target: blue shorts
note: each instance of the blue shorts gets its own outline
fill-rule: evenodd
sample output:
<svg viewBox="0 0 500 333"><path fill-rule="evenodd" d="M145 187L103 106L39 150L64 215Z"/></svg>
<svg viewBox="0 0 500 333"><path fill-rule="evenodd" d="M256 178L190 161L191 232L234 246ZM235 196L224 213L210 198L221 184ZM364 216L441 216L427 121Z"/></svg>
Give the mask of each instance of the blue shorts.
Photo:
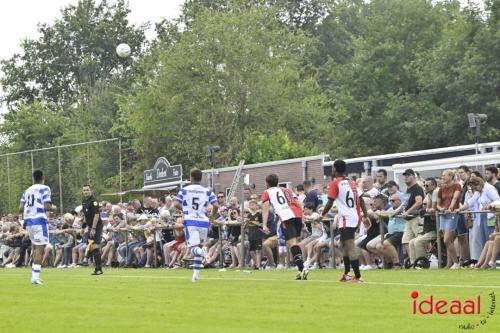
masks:
<svg viewBox="0 0 500 333"><path fill-rule="evenodd" d="M456 231L458 222L458 215L456 214L444 214L446 215L441 215L439 219L440 225L440 230L451 231Z"/></svg>

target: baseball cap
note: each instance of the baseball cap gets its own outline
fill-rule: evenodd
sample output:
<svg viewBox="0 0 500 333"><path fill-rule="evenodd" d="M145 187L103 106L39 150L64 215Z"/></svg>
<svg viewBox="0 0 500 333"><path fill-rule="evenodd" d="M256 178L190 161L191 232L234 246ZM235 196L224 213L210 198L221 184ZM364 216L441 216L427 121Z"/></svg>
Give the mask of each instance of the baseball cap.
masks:
<svg viewBox="0 0 500 333"><path fill-rule="evenodd" d="M398 187L397 183L395 181L391 180L387 182L387 187Z"/></svg>
<svg viewBox="0 0 500 333"><path fill-rule="evenodd" d="M413 169L406 169L403 174L405 176L411 175L415 175L415 173Z"/></svg>

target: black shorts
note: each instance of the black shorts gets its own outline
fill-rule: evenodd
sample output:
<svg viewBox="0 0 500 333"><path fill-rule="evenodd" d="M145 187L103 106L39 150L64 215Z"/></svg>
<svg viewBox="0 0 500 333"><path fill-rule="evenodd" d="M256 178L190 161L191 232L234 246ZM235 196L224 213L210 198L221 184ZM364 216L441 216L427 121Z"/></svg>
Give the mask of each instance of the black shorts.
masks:
<svg viewBox="0 0 500 333"><path fill-rule="evenodd" d="M102 223L98 223L96 227L95 233L93 237L91 239L90 236L90 232L89 235L89 240L92 239L94 244L101 244L103 230L103 226Z"/></svg>
<svg viewBox="0 0 500 333"><path fill-rule="evenodd" d="M358 247L365 250L365 251L369 251L368 250L366 247L369 242L375 238L379 236L380 235L370 235L370 237L368 236L363 239L358 245Z"/></svg>
<svg viewBox="0 0 500 333"><path fill-rule="evenodd" d="M340 241L344 241L352 239L353 241L355 237L355 233L357 229L357 227L344 227L346 228L341 228L339 229L340 235Z"/></svg>
<svg viewBox="0 0 500 333"><path fill-rule="evenodd" d="M281 228L283 232L286 241L290 240L290 239L299 237L301 234L302 226L302 222L301 218L292 218L281 223Z"/></svg>
<svg viewBox="0 0 500 333"><path fill-rule="evenodd" d="M386 240L390 242L395 248L398 248L402 243L403 232L394 232L396 233L389 234L385 234L384 237L384 241Z"/></svg>
<svg viewBox="0 0 500 333"><path fill-rule="evenodd" d="M262 248L262 239L257 239L259 240L249 240L249 241L250 247L249 245L250 251L260 251Z"/></svg>

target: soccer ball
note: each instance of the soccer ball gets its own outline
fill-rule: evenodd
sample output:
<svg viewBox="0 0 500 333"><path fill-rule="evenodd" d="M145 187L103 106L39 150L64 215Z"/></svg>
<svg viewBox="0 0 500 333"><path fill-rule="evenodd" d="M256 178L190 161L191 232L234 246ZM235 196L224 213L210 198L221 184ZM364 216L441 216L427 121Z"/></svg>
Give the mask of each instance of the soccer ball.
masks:
<svg viewBox="0 0 500 333"><path fill-rule="evenodd" d="M116 47L116 52L119 57L124 58L130 56L131 51L130 46L124 43L120 44Z"/></svg>

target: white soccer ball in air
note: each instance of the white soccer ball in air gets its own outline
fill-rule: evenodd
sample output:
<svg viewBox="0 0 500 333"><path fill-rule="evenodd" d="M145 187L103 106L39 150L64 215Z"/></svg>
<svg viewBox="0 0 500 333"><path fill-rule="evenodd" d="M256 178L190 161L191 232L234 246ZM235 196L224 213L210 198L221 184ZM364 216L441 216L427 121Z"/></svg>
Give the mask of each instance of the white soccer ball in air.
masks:
<svg viewBox="0 0 500 333"><path fill-rule="evenodd" d="M122 58L125 58L131 55L131 49L129 45L124 43L117 45L116 51L117 55Z"/></svg>

